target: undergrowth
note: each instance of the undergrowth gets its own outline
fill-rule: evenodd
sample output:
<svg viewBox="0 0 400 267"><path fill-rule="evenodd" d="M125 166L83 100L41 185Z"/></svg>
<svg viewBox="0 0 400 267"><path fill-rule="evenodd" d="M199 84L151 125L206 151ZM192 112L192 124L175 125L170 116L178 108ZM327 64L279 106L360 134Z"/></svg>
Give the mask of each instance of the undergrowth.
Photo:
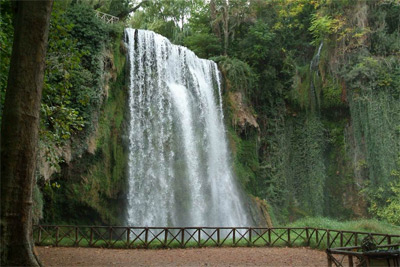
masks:
<svg viewBox="0 0 400 267"><path fill-rule="evenodd" d="M373 233L392 234L400 235L400 226L397 226L374 219L364 219L349 221L339 221L332 219L321 217L308 217L301 219L287 225L287 227L308 227L324 229L344 230L351 231L369 232Z"/></svg>

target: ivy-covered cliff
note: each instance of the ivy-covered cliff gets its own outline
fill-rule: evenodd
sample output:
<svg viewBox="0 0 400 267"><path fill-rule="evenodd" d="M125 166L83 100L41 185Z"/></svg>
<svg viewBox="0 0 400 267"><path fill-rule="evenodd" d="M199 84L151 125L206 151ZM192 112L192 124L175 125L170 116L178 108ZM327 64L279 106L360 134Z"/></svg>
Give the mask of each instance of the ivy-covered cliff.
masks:
<svg viewBox="0 0 400 267"><path fill-rule="evenodd" d="M64 70L69 79L77 82L71 85L76 91L77 96L70 93L72 99L71 103L80 104L77 112L82 118L83 123L82 128L72 134L70 138L59 146L63 151L67 150L70 155L66 157L65 153L61 153L60 158L56 159L58 166L57 170L52 174L51 179L41 179L43 169L39 169L39 176L38 185L42 192L44 205L42 221L50 223L62 222L80 224L123 224L125 211L126 177L126 132L127 100L128 96L125 78L125 49L122 39L123 25L109 25L96 17L93 9L86 5L76 5L68 7L60 17L64 18L58 21L53 12L52 25L57 28L66 28L66 39L76 39L76 44L81 57L82 72ZM65 18L71 24L63 24ZM87 89L87 95L81 96ZM86 74L94 77L82 76Z"/></svg>
<svg viewBox="0 0 400 267"><path fill-rule="evenodd" d="M292 220L305 216L326 216L341 219L374 216L398 224L399 198L400 138L399 134L400 112L399 70L400 34L399 29L400 5L398 1L267 1L263 3L253 3L253 22L243 22L242 28L235 37L238 41L232 44L231 54L242 61L227 58L219 63L227 81L226 95L241 94L257 119L258 127L250 122L244 131L241 121L232 120L234 147L247 147L242 151L233 149L237 173L250 193L268 200L275 208L275 213L280 221ZM241 116L241 112L234 108L230 118ZM228 109L232 102L227 102Z"/></svg>

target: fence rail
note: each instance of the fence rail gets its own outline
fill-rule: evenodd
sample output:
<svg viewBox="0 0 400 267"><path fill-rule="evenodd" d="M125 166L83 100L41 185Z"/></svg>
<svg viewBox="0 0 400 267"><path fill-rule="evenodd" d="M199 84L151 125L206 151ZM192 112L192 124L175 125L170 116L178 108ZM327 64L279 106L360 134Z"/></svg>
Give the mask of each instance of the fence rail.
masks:
<svg viewBox="0 0 400 267"><path fill-rule="evenodd" d="M311 228L268 228L246 227L136 227L110 226L85 226L33 225L33 236L36 245L92 247L123 248L162 248L218 246L309 246L324 249L326 248L356 246L360 245L363 238L371 234L378 245L388 245L400 243L400 235L396 235L349 231Z"/></svg>

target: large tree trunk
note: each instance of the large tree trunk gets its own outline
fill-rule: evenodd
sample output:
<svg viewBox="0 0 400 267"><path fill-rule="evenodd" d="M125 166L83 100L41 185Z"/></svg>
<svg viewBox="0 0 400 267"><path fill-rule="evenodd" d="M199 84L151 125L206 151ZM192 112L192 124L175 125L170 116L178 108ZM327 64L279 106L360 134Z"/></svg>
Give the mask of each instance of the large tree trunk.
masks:
<svg viewBox="0 0 400 267"><path fill-rule="evenodd" d="M2 121L1 136L1 248L1 265L38 266L39 262L33 252L32 231L32 189L35 182L34 173L36 165L40 104L44 77L45 57L48 35L50 16L53 0L47 1L15 1L16 9L14 39L8 82Z"/></svg>

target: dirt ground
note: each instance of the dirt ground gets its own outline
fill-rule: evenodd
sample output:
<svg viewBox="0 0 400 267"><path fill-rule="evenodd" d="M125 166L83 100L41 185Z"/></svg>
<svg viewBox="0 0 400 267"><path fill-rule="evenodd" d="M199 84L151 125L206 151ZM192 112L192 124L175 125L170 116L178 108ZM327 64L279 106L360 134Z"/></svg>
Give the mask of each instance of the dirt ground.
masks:
<svg viewBox="0 0 400 267"><path fill-rule="evenodd" d="M235 248L199 248L154 250L136 249L117 249L83 248L36 247L36 250L44 266L151 266L327 266L327 260L325 252L306 248L249 248L245 247Z"/></svg>

